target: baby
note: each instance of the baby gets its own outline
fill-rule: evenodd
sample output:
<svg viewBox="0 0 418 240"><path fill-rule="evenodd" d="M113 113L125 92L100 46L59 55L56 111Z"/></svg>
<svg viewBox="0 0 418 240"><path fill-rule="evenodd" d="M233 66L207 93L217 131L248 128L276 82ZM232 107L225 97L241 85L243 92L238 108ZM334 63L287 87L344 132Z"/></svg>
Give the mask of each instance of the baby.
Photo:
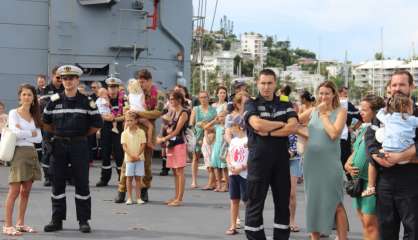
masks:
<svg viewBox="0 0 418 240"><path fill-rule="evenodd" d="M96 103L98 110L101 115L105 115L112 116L110 101L108 96L108 92L106 88L100 88L98 91L98 98L96 101ZM118 129L117 128L117 124L116 122L112 122L112 132L119 133Z"/></svg>
<svg viewBox="0 0 418 240"><path fill-rule="evenodd" d="M145 95L140 85L138 80L134 79L130 79L128 82L128 96L129 110L137 113L141 112L146 111L145 100ZM138 120L140 124L141 124L146 127L147 146L150 148L154 148L154 146L152 142L153 136L153 126L151 122L147 119L143 118L139 118Z"/></svg>

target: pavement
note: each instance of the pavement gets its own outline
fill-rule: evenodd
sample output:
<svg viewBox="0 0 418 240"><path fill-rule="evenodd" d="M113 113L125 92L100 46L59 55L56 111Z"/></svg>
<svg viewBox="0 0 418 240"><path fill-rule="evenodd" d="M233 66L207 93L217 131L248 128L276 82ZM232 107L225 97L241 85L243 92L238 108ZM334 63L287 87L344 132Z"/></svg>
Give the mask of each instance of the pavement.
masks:
<svg viewBox="0 0 418 240"><path fill-rule="evenodd" d="M191 170L190 165L186 167L186 188L183 207L168 207L163 202L174 195L174 179L171 174L164 177L158 176L160 163L157 158L153 164L153 178L152 187L149 192L150 202L143 205L114 204L113 200L117 192L116 171L114 171L109 187L95 188L95 184L100 178L100 162L95 162L90 171L90 181L92 201L92 218L91 222L92 234L83 234L78 231L78 223L75 216L74 187L67 186L67 219L64 223L64 231L52 233L43 233L43 226L50 221L51 213L50 188L42 186L42 182L35 182L30 196L30 200L25 223L39 231L35 234L25 234L20 237L8 237L0 234L0 239L40 239L45 240L49 239L60 240L89 239L113 239L124 240L133 239L156 240L162 239L167 240L193 240L202 239L206 240L219 239L246 239L243 230L239 230L239 234L234 236L223 235L229 224L229 194L216 192L190 189L191 177ZM297 193L297 211L296 220L301 228L301 232L291 234L291 239L308 239L308 235L305 230L304 201L303 185L299 185ZM346 196L344 204L348 212L350 227L349 239L362 239L361 225L352 207L350 197ZM264 224L267 238L272 240L273 213L274 211L271 192L269 192L266 202L264 213ZM0 207L1 223L4 215L4 203L8 188L7 181L9 169L5 167L0 167ZM203 186L207 180L207 173L203 170L199 170L199 175L198 185ZM241 207L240 217L244 218L244 208ZM331 235L329 239L335 239L335 235ZM16 216L17 203L14 211Z"/></svg>

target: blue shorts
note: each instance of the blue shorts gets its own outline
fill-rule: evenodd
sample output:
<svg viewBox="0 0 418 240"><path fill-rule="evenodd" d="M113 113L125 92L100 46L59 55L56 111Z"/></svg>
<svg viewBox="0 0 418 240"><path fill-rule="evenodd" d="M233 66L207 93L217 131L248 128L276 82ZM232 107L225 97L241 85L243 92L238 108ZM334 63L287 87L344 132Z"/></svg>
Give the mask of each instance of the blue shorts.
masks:
<svg viewBox="0 0 418 240"><path fill-rule="evenodd" d="M134 162L126 162L126 173L125 171L126 176L132 177L133 176L144 176L144 161L142 160Z"/></svg>
<svg viewBox="0 0 418 240"><path fill-rule="evenodd" d="M290 175L294 177L302 177L303 173L302 166L302 160L301 158L297 158L293 160L289 160L290 162Z"/></svg>
<svg viewBox="0 0 418 240"><path fill-rule="evenodd" d="M230 199L233 200L240 199L244 202L246 202L248 199L247 188L247 179L244 178L239 175L230 175L229 178L229 187Z"/></svg>

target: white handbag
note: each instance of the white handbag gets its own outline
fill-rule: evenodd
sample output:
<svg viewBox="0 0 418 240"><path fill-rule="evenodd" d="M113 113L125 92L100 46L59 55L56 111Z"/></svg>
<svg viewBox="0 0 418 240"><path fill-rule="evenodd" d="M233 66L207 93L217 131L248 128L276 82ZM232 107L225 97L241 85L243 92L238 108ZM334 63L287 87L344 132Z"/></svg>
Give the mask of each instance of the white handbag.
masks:
<svg viewBox="0 0 418 240"><path fill-rule="evenodd" d="M15 150L16 144L16 134L9 129L8 127L4 127L1 134L0 147L0 160L7 162L11 161L13 158Z"/></svg>

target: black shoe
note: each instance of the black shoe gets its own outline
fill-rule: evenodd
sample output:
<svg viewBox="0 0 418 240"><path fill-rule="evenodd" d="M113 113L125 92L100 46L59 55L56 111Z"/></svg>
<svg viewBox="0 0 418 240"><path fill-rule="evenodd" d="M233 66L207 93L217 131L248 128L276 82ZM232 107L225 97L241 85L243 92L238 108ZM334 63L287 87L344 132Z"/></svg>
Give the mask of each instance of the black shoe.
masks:
<svg viewBox="0 0 418 240"><path fill-rule="evenodd" d="M142 188L141 191L141 198L144 202L148 202L149 201L148 196L148 189L146 188Z"/></svg>
<svg viewBox="0 0 418 240"><path fill-rule="evenodd" d="M115 203L124 203L125 201L125 197L126 193L124 192L118 192L118 194L116 198L114 200Z"/></svg>
<svg viewBox="0 0 418 240"><path fill-rule="evenodd" d="M50 187L51 185L51 181L49 179L45 179L44 183L42 184L46 187Z"/></svg>
<svg viewBox="0 0 418 240"><path fill-rule="evenodd" d="M91 232L91 228L88 222L86 221L80 221L79 224L79 231L83 233L89 233Z"/></svg>
<svg viewBox="0 0 418 240"><path fill-rule="evenodd" d="M167 168L161 169L161 172L158 174L161 176L167 176L169 173L169 169Z"/></svg>
<svg viewBox="0 0 418 240"><path fill-rule="evenodd" d="M108 183L105 182L101 180L100 181L96 183L96 187L103 187L108 186Z"/></svg>
<svg viewBox="0 0 418 240"><path fill-rule="evenodd" d="M63 229L62 222L63 221L56 221L52 220L48 225L44 226L44 231L47 232L52 232L59 231Z"/></svg>

